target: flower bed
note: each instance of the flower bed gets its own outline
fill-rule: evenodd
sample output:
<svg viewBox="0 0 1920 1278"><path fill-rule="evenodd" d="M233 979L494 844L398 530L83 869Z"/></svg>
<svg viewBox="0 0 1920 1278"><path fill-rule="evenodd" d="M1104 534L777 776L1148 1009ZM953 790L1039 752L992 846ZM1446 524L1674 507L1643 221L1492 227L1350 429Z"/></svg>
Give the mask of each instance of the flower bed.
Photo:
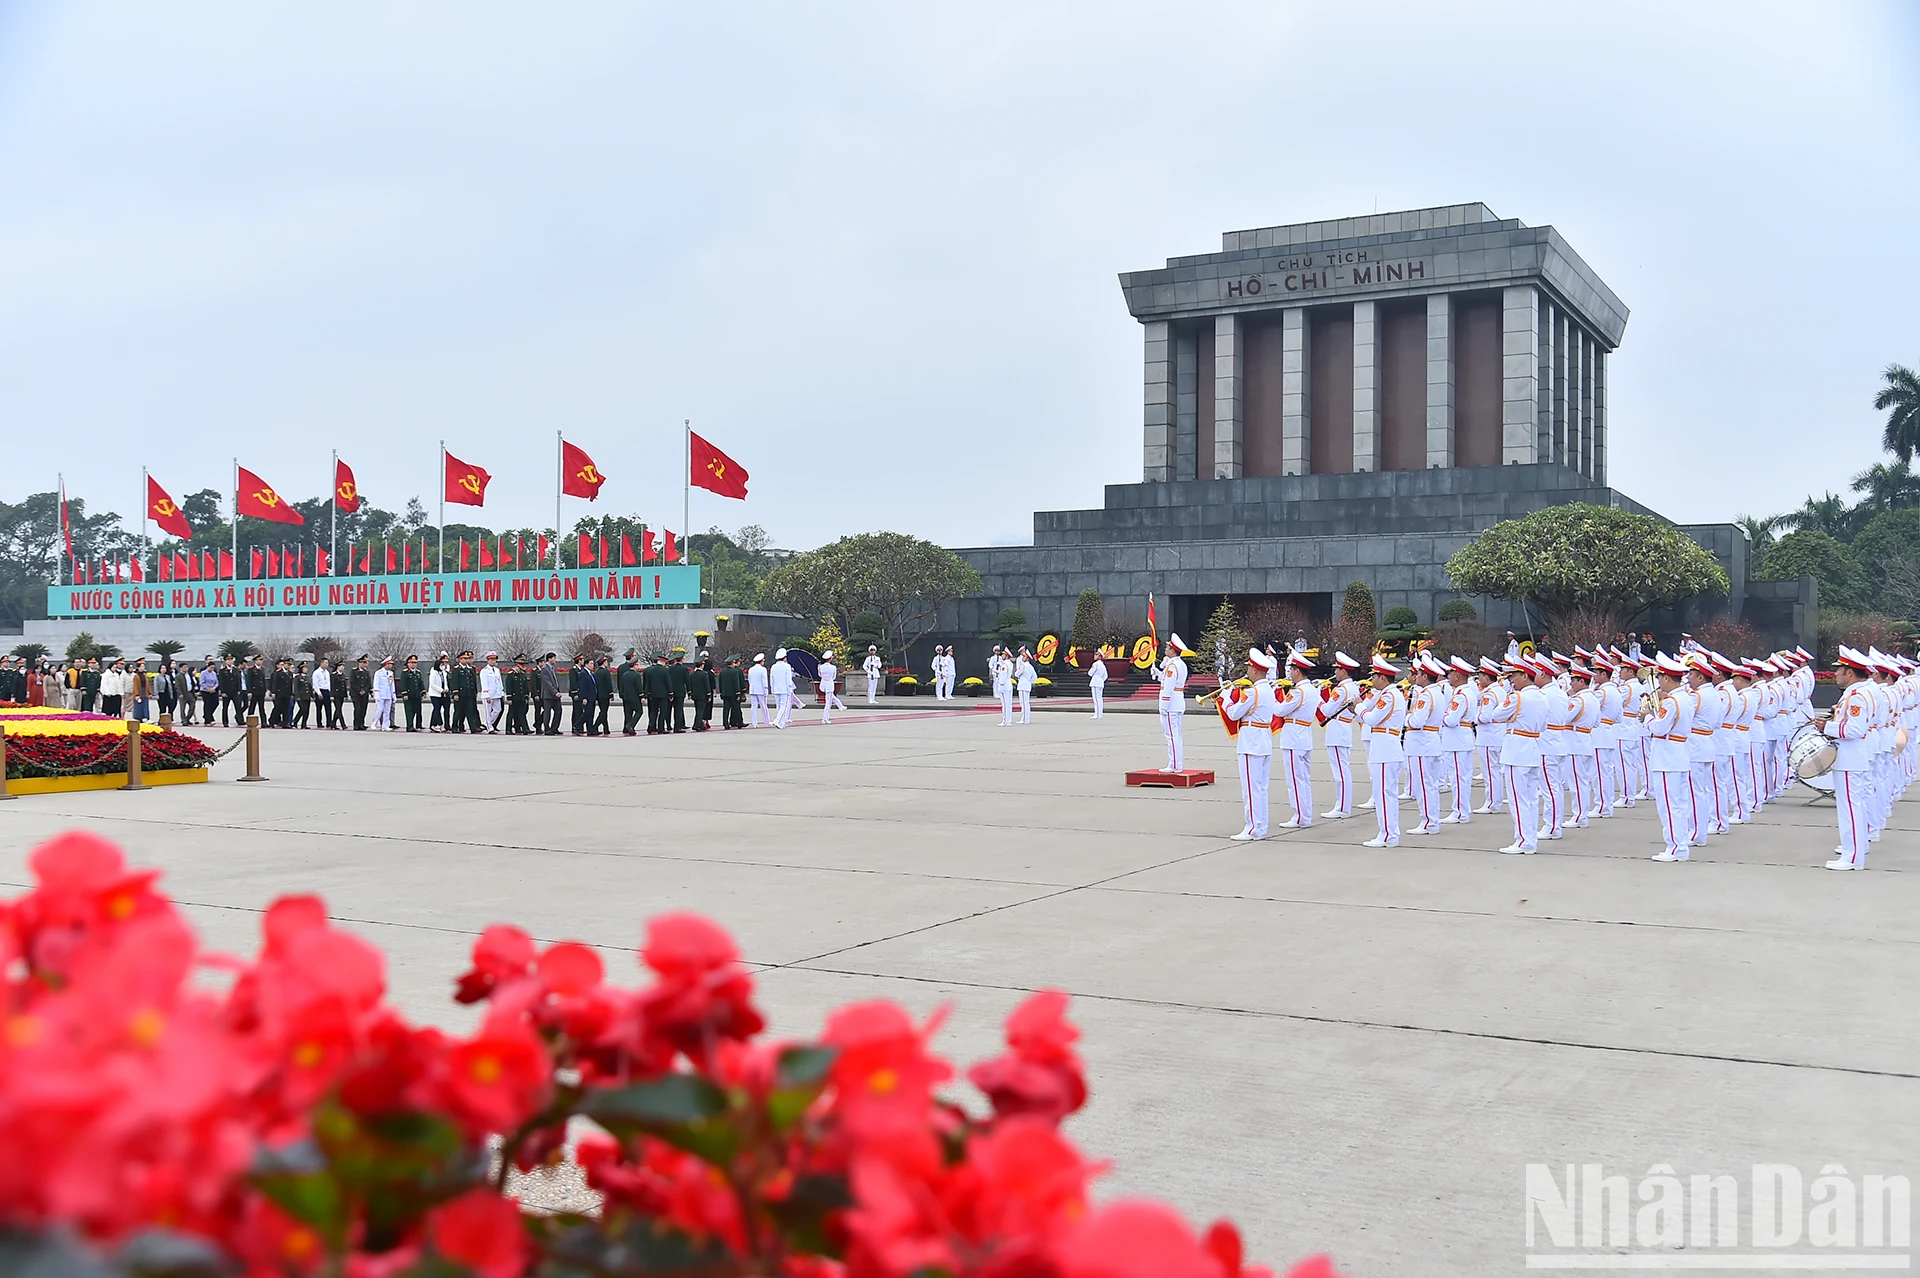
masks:
<svg viewBox="0 0 1920 1278"><path fill-rule="evenodd" d="M567 941L540 947L517 927L493 926L480 937L454 998L485 1009L470 1037L411 1025L385 1003L382 953L331 924L318 897L282 897L263 916L264 945L253 963L204 951L150 872L130 870L113 844L74 832L33 850L34 889L0 905L0 989L7 1015L0 1043L0 1228L13 1263L51 1273L97 1273L82 1248L123 1274L326 1275L330 1278L520 1278L524 1275L781 1275L787 1278L1254 1278L1270 1271L1243 1265L1239 1234L1225 1221L1197 1234L1171 1207L1133 1199L1094 1204L1088 1186L1100 1172L1058 1129L1088 1098L1064 994L1040 992L1008 1018L1006 1051L965 1071L987 1108L947 1092L954 1069L930 1048L944 1012L922 1024L883 1000L839 1008L813 1042L770 1041L736 946L714 923L683 913L653 919L640 954L651 981L637 990L609 984L595 950ZM596 1214L527 1213L504 1189L510 1167L533 1169L565 1158L571 1122L577 1125L573 1156L604 1203ZM1319 1257L1292 1271L1299 1278L1335 1278ZM218 994L194 978L205 967L230 976Z"/></svg>
<svg viewBox="0 0 1920 1278"><path fill-rule="evenodd" d="M0 726L6 735L6 777L11 780L124 773L127 769L127 720L112 716L42 708L0 711ZM148 771L207 768L218 753L195 738L147 723L141 725L142 768Z"/></svg>

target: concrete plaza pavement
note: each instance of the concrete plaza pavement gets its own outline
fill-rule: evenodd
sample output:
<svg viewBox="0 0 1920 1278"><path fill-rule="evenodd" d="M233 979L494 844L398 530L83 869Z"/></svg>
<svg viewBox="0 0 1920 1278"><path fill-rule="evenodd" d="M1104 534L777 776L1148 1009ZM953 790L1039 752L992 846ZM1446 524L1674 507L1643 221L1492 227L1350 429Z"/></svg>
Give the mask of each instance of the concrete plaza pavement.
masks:
<svg viewBox="0 0 1920 1278"><path fill-rule="evenodd" d="M1070 1129L1086 1150L1117 1164L1103 1190L1167 1196L1201 1221L1227 1213L1247 1229L1250 1254L1274 1265L1326 1249L1354 1276L1522 1272L1525 1164L1596 1163L1636 1181L1655 1165L1740 1178L1757 1162L1920 1174L1920 1033L1911 1007L1920 976L1919 807L1903 801L1866 874L1822 871L1835 841L1833 810L1792 797L1682 865L1654 865L1655 817L1647 804L1521 858L1493 854L1512 828L1496 817L1371 851L1368 814L1243 845L1230 748L1211 715L1188 715L1189 764L1218 769L1222 785L1191 792L1125 790L1122 771L1165 760L1156 717L1049 713L1010 730L979 710L863 713L857 702L823 729L810 708L792 730L593 740L272 731L264 736L266 784L235 784L237 754L204 786L35 797L0 805L0 879L14 891L34 843L73 825L101 831L153 866L214 946L252 953L262 907L278 893L313 890L389 956L392 997L409 1015L460 1028L471 1016L447 997L476 933L495 920L602 947L617 978L631 982L644 918L671 908L708 912L739 937L776 1032L814 1034L828 1009L859 998L892 997L921 1014L953 1004L942 1046L961 1065L997 1050L1000 1019L1030 989L1071 991L1094 1094ZM1323 759L1316 810L1330 806Z"/></svg>

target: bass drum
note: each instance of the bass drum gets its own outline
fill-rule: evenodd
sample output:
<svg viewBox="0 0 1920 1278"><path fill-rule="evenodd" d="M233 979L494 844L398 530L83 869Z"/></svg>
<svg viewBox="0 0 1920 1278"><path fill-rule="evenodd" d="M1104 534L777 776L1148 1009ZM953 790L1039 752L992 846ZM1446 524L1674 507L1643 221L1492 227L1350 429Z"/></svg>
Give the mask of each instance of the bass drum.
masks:
<svg viewBox="0 0 1920 1278"><path fill-rule="evenodd" d="M1812 788L1830 793L1834 786L1830 774L1837 757L1837 749L1816 724L1809 724L1800 728L1790 740L1788 750L1788 765L1794 777Z"/></svg>

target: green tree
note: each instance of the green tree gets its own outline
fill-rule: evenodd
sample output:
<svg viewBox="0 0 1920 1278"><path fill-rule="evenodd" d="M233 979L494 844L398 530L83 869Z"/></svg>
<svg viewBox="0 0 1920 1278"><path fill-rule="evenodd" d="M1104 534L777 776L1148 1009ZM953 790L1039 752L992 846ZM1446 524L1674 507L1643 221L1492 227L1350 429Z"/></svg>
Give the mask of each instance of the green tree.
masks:
<svg viewBox="0 0 1920 1278"><path fill-rule="evenodd" d="M1077 601L1071 643L1075 647L1086 649L1099 648L1107 642L1110 634L1103 599L1098 590L1090 587L1081 592Z"/></svg>
<svg viewBox="0 0 1920 1278"><path fill-rule="evenodd" d="M1254 640L1242 625L1230 600L1223 600L1213 611L1197 645L1197 664L1202 669L1211 669L1228 681L1237 677L1246 663L1246 655ZM1225 670L1217 668L1224 661Z"/></svg>
<svg viewBox="0 0 1920 1278"><path fill-rule="evenodd" d="M255 644L245 638L231 638L221 642L216 652L221 659L232 657L237 661L250 659L259 652Z"/></svg>
<svg viewBox="0 0 1920 1278"><path fill-rule="evenodd" d="M182 642L171 639L157 639L146 645L146 651L156 655L164 660L174 657L186 647Z"/></svg>
<svg viewBox="0 0 1920 1278"><path fill-rule="evenodd" d="M1778 517L1778 526L1795 531L1817 531L1842 541L1848 540L1857 528L1855 512L1839 495L1829 492L1819 499L1808 497L1801 508Z"/></svg>
<svg viewBox="0 0 1920 1278"><path fill-rule="evenodd" d="M1874 409L1888 413L1883 433L1882 446L1904 465L1912 461L1916 450L1920 448L1920 376L1907 366L1892 363L1883 372L1883 384L1873 399Z"/></svg>
<svg viewBox="0 0 1920 1278"><path fill-rule="evenodd" d="M1472 622L1478 620L1478 611L1470 601L1463 599L1453 599L1442 605L1438 613L1438 621L1444 623Z"/></svg>
<svg viewBox="0 0 1920 1278"><path fill-rule="evenodd" d="M1364 580L1354 580L1348 584L1343 595L1340 618L1341 627L1371 631L1377 629L1378 617L1375 601L1369 585Z"/></svg>
<svg viewBox="0 0 1920 1278"><path fill-rule="evenodd" d="M67 579L69 568L60 529L58 492L32 493L17 503L0 502L0 622L16 625L26 620L46 617L47 586ZM74 554L81 559L133 554L139 547L138 535L126 531L117 513L88 514L85 500L69 497L68 512Z"/></svg>
<svg viewBox="0 0 1920 1278"><path fill-rule="evenodd" d="M859 653L863 660L869 644L880 646L883 661L891 658L885 640L885 618L878 612L871 609L863 609L850 618L851 630L847 637L850 649Z"/></svg>
<svg viewBox="0 0 1920 1278"><path fill-rule="evenodd" d="M1775 540L1775 535L1785 523L1787 516L1756 517L1742 514L1734 521L1745 531L1750 546L1749 559L1756 564Z"/></svg>
<svg viewBox="0 0 1920 1278"><path fill-rule="evenodd" d="M69 661L83 661L93 659L108 659L120 656L121 650L116 646L97 642L89 631L80 631L74 635L67 646L65 654Z"/></svg>
<svg viewBox="0 0 1920 1278"><path fill-rule="evenodd" d="M1770 548L1760 566L1757 576L1765 580L1792 580L1812 575L1819 581L1821 608L1850 613L1866 612L1872 596L1873 581L1850 547L1821 531L1806 529L1790 533Z"/></svg>
<svg viewBox="0 0 1920 1278"><path fill-rule="evenodd" d="M998 612L994 628L982 638L996 641L1008 646L1017 646L1031 637L1025 612L1016 606L1005 606Z"/></svg>
<svg viewBox="0 0 1920 1278"><path fill-rule="evenodd" d="M1497 524L1449 558L1446 569L1454 587L1464 593L1519 601L1540 611L1549 622L1575 614L1604 614L1611 631L1626 627L1655 607L1671 606L1698 595L1726 595L1731 587L1726 573L1703 547L1660 519L1594 504L1568 503Z"/></svg>
<svg viewBox="0 0 1920 1278"><path fill-rule="evenodd" d="M1891 464L1877 463L1854 476L1850 484L1852 490L1862 496L1855 509L1856 517L1865 519L1886 511L1920 505L1920 476L1913 473L1906 462L1898 461Z"/></svg>
<svg viewBox="0 0 1920 1278"><path fill-rule="evenodd" d="M849 625L854 612L869 608L881 614L890 651L902 654L935 626L941 607L982 588L980 574L954 553L924 540L893 532L874 532L845 537L824 547L793 556L768 573L760 588L764 599L784 610L816 619L830 616Z"/></svg>
<svg viewBox="0 0 1920 1278"><path fill-rule="evenodd" d="M30 662L36 662L47 655L49 651L48 647L44 644L36 642L24 642L12 648L11 653L13 657L23 659Z"/></svg>

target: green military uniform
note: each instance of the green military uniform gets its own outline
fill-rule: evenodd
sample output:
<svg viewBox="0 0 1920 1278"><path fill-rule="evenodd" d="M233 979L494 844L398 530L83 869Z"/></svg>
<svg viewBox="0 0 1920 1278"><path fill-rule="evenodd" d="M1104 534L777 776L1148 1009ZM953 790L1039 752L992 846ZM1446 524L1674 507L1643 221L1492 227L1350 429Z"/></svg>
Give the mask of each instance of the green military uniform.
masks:
<svg viewBox="0 0 1920 1278"><path fill-rule="evenodd" d="M417 655L409 654L398 681L398 691L405 708L405 724L407 732L419 732L422 726L422 706L426 693L427 683L424 675L417 667Z"/></svg>
<svg viewBox="0 0 1920 1278"><path fill-rule="evenodd" d="M354 706L354 730L366 730L366 714L372 691L372 674L366 665L369 657L364 653L357 661L356 666L349 674L349 692Z"/></svg>
<svg viewBox="0 0 1920 1278"><path fill-rule="evenodd" d="M687 688L692 704L694 718L692 729L696 732L703 732L709 729L712 710L712 702L714 691L714 677L708 663L704 660L687 671Z"/></svg>
<svg viewBox="0 0 1920 1278"><path fill-rule="evenodd" d="M503 675L503 687L507 697L508 709L506 733L518 735L530 735L530 730L525 717L531 689L531 677L525 666L526 658L524 654L516 655L514 667Z"/></svg>
<svg viewBox="0 0 1920 1278"><path fill-rule="evenodd" d="M674 655L668 667L671 692L672 719L671 730L677 733L687 731L686 710L686 696L688 688L687 669L680 655Z"/></svg>
<svg viewBox="0 0 1920 1278"><path fill-rule="evenodd" d="M618 695L622 704L623 720L622 735L636 735L644 693L642 672L633 649L626 652L626 659L619 668L616 681Z"/></svg>
<svg viewBox="0 0 1920 1278"><path fill-rule="evenodd" d="M655 654L653 663L646 668L642 676L648 711L648 735L671 731L669 707L672 689L671 680L663 654Z"/></svg>
<svg viewBox="0 0 1920 1278"><path fill-rule="evenodd" d="M748 683L746 674L740 665L740 658L730 657L718 677L719 691L723 705L723 730L745 727L742 707L747 691Z"/></svg>
<svg viewBox="0 0 1920 1278"><path fill-rule="evenodd" d="M471 663L472 652L460 653L458 662L448 673L448 696L450 704L450 733L478 733L482 731L477 707L478 689L478 673Z"/></svg>
<svg viewBox="0 0 1920 1278"><path fill-rule="evenodd" d="M101 683L101 673L96 665L90 664L81 677L81 708L83 712L93 713L98 699ZM24 679L21 700L24 701Z"/></svg>

